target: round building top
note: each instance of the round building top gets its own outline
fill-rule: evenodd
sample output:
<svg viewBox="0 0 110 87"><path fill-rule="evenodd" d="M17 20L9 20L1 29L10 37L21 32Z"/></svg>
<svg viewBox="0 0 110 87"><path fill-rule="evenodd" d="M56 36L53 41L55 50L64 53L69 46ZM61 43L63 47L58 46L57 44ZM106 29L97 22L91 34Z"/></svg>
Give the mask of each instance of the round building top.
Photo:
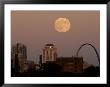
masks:
<svg viewBox="0 0 110 87"><path fill-rule="evenodd" d="M55 46L52 44L47 44L44 46Z"/></svg>

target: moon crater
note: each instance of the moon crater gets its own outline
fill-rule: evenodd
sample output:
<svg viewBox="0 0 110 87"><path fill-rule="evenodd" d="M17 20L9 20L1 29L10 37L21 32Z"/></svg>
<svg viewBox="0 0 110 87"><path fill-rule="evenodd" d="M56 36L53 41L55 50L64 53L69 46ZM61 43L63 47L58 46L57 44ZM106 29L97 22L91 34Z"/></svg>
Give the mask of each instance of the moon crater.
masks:
<svg viewBox="0 0 110 87"><path fill-rule="evenodd" d="M70 23L69 19L65 18L58 18L55 22L55 30L59 32L66 32L70 30Z"/></svg>

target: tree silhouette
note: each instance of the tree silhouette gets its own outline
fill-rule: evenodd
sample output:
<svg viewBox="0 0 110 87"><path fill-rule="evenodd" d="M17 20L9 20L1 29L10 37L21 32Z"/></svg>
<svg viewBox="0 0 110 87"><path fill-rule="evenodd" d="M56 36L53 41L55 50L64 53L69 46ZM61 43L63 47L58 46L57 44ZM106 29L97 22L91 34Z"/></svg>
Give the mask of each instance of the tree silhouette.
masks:
<svg viewBox="0 0 110 87"><path fill-rule="evenodd" d="M100 76L100 68L99 67L91 66L89 67L88 68L84 70L83 76Z"/></svg>

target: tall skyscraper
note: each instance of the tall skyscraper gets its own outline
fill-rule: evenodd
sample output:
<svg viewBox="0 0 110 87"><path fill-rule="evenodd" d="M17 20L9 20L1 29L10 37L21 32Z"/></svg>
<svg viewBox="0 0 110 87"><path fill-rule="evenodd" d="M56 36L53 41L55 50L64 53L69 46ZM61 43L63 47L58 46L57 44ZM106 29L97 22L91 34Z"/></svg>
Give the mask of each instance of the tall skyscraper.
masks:
<svg viewBox="0 0 110 87"><path fill-rule="evenodd" d="M43 58L42 62L45 63L49 61L56 61L57 55L57 48L54 48L56 47L52 44L46 44L43 50Z"/></svg>
<svg viewBox="0 0 110 87"><path fill-rule="evenodd" d="M12 58L11 58L13 62L12 63L12 67L15 68L16 60L16 54L17 56L20 69L20 72L23 72L23 68L25 61L26 63L27 57L27 50L25 45L20 43L18 43L12 46L11 55Z"/></svg>

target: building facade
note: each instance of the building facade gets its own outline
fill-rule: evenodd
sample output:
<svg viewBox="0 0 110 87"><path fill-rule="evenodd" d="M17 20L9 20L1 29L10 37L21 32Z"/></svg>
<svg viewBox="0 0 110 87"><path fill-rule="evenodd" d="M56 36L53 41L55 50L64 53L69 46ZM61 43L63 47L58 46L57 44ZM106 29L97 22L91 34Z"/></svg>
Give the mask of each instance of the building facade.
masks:
<svg viewBox="0 0 110 87"><path fill-rule="evenodd" d="M25 45L20 43L18 43L12 46L11 54L12 66L14 68L15 68L16 62L16 60L18 60L19 68L20 68L20 72L23 72L23 68L25 61L26 63L27 57L27 49Z"/></svg>
<svg viewBox="0 0 110 87"><path fill-rule="evenodd" d="M63 72L69 72L78 73L82 73L83 71L83 58L81 57L60 57L56 59L56 63L61 66L63 67Z"/></svg>
<svg viewBox="0 0 110 87"><path fill-rule="evenodd" d="M57 48L54 48L56 47L52 44L46 44L43 50L43 55L42 62L45 63L49 61L56 61L57 55Z"/></svg>
<svg viewBox="0 0 110 87"><path fill-rule="evenodd" d="M57 48L52 44L46 44L43 50L43 54L41 56L40 54L39 61L40 59L39 64L41 64L41 60L43 64L44 63L52 62L57 64L63 68L62 71L63 72L69 72L78 73L82 73L83 71L83 58L81 57L72 57L74 56L70 57L57 57Z"/></svg>

